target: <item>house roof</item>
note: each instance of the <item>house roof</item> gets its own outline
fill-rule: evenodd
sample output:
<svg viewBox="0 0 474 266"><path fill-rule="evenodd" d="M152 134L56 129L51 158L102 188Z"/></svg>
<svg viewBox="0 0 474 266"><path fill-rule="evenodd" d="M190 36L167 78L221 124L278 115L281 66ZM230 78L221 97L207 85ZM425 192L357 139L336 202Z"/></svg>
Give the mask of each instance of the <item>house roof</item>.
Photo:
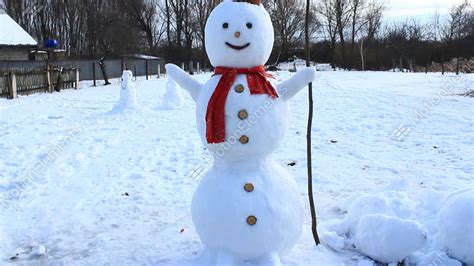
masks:
<svg viewBox="0 0 474 266"><path fill-rule="evenodd" d="M6 13L2 12L3 10L0 9L0 46L3 45L13 46L20 45L28 45L35 46L39 43L29 34Z"/></svg>

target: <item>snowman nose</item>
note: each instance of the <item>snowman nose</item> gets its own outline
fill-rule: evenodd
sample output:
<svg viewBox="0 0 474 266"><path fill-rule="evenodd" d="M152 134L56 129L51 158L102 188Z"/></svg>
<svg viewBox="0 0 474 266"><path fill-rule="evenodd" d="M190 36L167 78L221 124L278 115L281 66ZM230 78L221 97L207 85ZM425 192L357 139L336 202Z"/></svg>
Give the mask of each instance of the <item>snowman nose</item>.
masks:
<svg viewBox="0 0 474 266"><path fill-rule="evenodd" d="M241 34L238 30L237 32L235 32L234 36L237 38L239 38Z"/></svg>

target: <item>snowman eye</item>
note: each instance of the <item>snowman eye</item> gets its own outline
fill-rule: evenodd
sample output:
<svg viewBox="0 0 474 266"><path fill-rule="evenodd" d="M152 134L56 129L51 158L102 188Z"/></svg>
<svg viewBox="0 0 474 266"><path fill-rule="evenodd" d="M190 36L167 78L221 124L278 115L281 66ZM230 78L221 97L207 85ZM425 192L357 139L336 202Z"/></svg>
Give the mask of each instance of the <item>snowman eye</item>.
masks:
<svg viewBox="0 0 474 266"><path fill-rule="evenodd" d="M248 29L251 29L253 27L252 23L247 23L246 25Z"/></svg>
<svg viewBox="0 0 474 266"><path fill-rule="evenodd" d="M224 23L222 27L225 29L226 29L230 26L229 25L228 23Z"/></svg>

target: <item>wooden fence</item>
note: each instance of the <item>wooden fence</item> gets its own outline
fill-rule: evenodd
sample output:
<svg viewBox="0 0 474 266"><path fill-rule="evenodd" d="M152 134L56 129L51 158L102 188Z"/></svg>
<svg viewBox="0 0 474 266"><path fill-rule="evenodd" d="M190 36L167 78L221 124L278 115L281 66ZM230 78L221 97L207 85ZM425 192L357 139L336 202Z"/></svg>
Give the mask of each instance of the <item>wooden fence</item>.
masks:
<svg viewBox="0 0 474 266"><path fill-rule="evenodd" d="M27 95L37 93L59 91L63 89L79 89L79 70L76 68L48 68L46 69L24 70L14 71L6 73L0 73L0 97L5 97L11 99L17 98L20 95Z"/></svg>

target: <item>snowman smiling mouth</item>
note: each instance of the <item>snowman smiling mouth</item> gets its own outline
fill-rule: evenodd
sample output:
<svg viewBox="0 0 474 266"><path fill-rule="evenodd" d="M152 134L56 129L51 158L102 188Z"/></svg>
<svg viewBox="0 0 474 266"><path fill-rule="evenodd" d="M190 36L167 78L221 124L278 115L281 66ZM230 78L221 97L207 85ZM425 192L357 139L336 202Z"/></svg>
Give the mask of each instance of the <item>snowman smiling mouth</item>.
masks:
<svg viewBox="0 0 474 266"><path fill-rule="evenodd" d="M238 46L231 44L228 42L226 42L226 45L231 48L237 50L242 50L250 46L250 43L248 43L242 46Z"/></svg>

